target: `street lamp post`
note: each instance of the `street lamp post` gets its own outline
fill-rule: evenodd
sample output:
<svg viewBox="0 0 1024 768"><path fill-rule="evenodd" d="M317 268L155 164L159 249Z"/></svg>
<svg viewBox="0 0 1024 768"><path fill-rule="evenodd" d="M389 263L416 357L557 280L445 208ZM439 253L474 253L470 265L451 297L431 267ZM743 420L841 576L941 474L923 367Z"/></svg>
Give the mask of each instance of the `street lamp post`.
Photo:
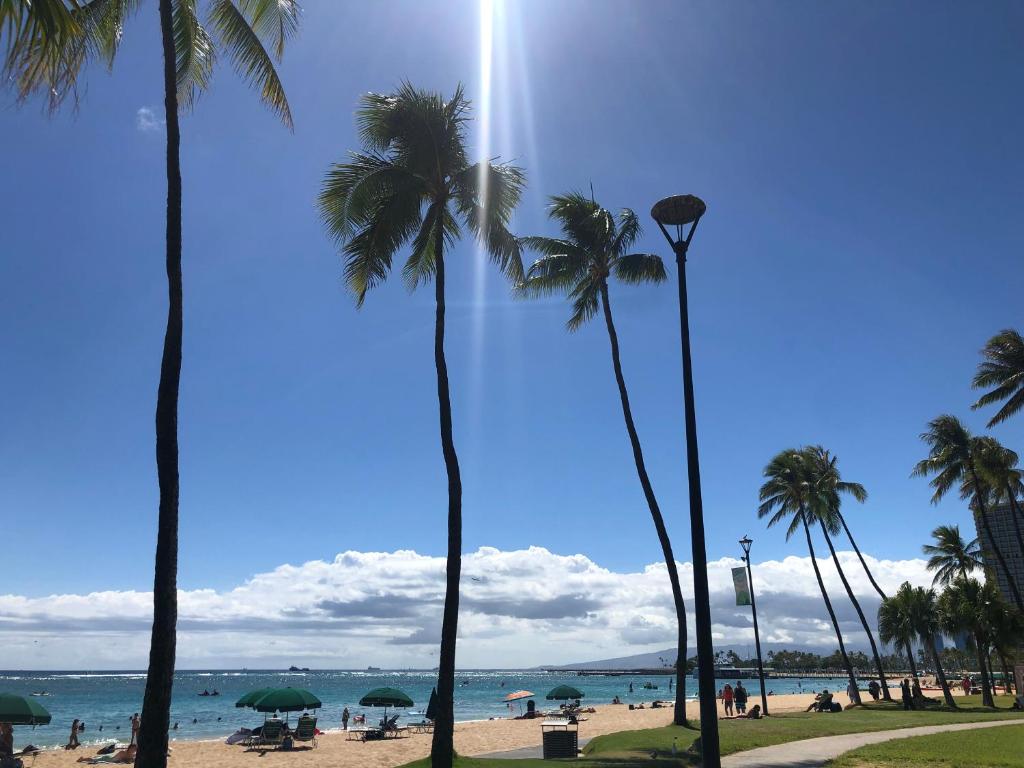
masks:
<svg viewBox="0 0 1024 768"><path fill-rule="evenodd" d="M661 200L652 207L651 215L672 247L677 264L683 375L685 426L688 466L689 500L694 580L694 593L702 758L703 768L721 768L714 669L714 654L712 642L709 592L693 386L685 267L687 251L698 223L707 208L698 196L678 195ZM675 237L671 235L668 227L675 227ZM689 229L684 238L683 231L688 225ZM680 654L685 658L685 649L680 649Z"/></svg>
<svg viewBox="0 0 1024 768"><path fill-rule="evenodd" d="M765 687L765 681L759 635L756 607L756 602L752 579L750 552L752 540L746 536L739 541L744 553L743 559L746 565L751 602L759 678L761 689L762 715L768 716L767 697Z"/></svg>

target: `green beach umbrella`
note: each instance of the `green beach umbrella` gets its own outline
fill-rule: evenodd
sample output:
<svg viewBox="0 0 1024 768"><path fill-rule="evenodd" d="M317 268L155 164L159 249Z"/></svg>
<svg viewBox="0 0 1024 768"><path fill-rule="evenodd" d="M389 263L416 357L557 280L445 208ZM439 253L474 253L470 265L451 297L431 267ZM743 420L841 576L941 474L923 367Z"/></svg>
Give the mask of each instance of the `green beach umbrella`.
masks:
<svg viewBox="0 0 1024 768"><path fill-rule="evenodd" d="M287 687L283 688L271 689L255 701L251 706L259 712L289 712L320 708L323 704L314 694L304 689Z"/></svg>
<svg viewBox="0 0 1024 768"><path fill-rule="evenodd" d="M255 704L260 698L274 690L272 687L265 687L251 691L243 695L235 704L236 707L254 707Z"/></svg>
<svg viewBox="0 0 1024 768"><path fill-rule="evenodd" d="M44 725L51 723L51 714L40 704L33 699L14 694L0 693L0 722L5 722L14 725Z"/></svg>
<svg viewBox="0 0 1024 768"><path fill-rule="evenodd" d="M389 706L396 707L408 707L413 706L414 701L406 694L398 689L387 687L382 687L370 691L359 700L360 706L379 707L384 707L384 719L385 723L387 719L387 709Z"/></svg>
<svg viewBox="0 0 1024 768"><path fill-rule="evenodd" d="M424 714L425 719L432 721L436 719L438 705L436 688L433 688L429 698L428 704Z"/></svg>
<svg viewBox="0 0 1024 768"><path fill-rule="evenodd" d="M399 689L385 687L381 687L370 691L360 699L359 703L361 706L386 707L390 706L397 707L411 707L414 703L410 697Z"/></svg>
<svg viewBox="0 0 1024 768"><path fill-rule="evenodd" d="M551 690L545 697L549 700L571 700L583 698L585 694L574 687L566 685L560 685Z"/></svg>

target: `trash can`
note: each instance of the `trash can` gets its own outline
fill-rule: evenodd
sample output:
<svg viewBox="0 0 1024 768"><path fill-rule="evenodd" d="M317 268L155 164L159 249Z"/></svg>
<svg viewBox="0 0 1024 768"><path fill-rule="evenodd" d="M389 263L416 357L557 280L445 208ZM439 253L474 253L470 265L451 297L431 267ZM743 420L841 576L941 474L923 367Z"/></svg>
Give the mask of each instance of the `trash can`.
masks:
<svg viewBox="0 0 1024 768"><path fill-rule="evenodd" d="M542 729L543 759L576 758L578 751L578 724L568 719L548 719L541 723Z"/></svg>

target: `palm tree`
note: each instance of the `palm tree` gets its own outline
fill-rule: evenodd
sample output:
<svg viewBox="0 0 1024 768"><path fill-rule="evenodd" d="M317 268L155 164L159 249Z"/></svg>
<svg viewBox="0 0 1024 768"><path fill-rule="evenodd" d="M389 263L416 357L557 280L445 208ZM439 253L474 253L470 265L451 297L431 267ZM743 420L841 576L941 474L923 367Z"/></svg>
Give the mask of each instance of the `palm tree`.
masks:
<svg viewBox="0 0 1024 768"><path fill-rule="evenodd" d="M978 471L984 482L991 490L993 504L997 505L1006 500L1010 507L1010 514L1020 554L1024 558L1024 540L1020 524L1021 510L1017 499L1024 493L1024 483L1021 470L1017 467L1018 455L1013 451L1001 445L995 438L985 436L977 438L978 450Z"/></svg>
<svg viewBox="0 0 1024 768"><path fill-rule="evenodd" d="M929 456L917 463L911 476L923 476L934 475L930 483L934 491L931 502L936 505L954 485L961 484L961 497L973 493L972 506L976 508L988 538L988 542L1006 578L1018 608L1024 610L1024 602L1004 556L992 532L988 517L986 499L987 489L978 470L978 458L983 446L954 415L942 415L931 421L926 432L922 433L921 438L929 447Z"/></svg>
<svg viewBox="0 0 1024 768"><path fill-rule="evenodd" d="M931 534L936 543L923 545L922 552L930 557L927 564L927 570L937 571L932 583L943 586L949 585L955 578L966 578L976 569L983 569L980 547L976 538L968 542L963 539L957 525L942 525L935 528Z"/></svg>
<svg viewBox="0 0 1024 768"><path fill-rule="evenodd" d="M453 436L451 400L444 348L445 324L445 251L461 234L460 221L480 240L503 273L517 285L523 278L519 246L507 227L525 181L522 170L514 166L487 162L471 164L466 157L465 130L471 108L460 84L450 99L403 84L394 95L364 94L357 116L364 151L351 154L349 162L332 165L319 194L319 209L327 231L344 252L346 281L360 307L368 291L388 277L394 254L408 242L411 250L402 271L410 289L433 278L436 304L434 346L442 450L448 481L448 542L446 586L437 686L439 705L431 752L433 768L450 768L453 761L453 702L462 536L462 483Z"/></svg>
<svg viewBox="0 0 1024 768"><path fill-rule="evenodd" d="M946 705L952 708L958 708L952 696L949 686L939 655L935 637L940 633L941 626L936 593L933 589L926 589L922 587L914 587L910 594L910 601L911 619L917 635L921 642L928 650L941 688Z"/></svg>
<svg viewBox="0 0 1024 768"><path fill-rule="evenodd" d="M998 593L990 584L983 585L974 578L958 577L947 587L938 600L938 607L941 625L949 632L968 632L974 642L982 683L983 706L994 707L991 684L986 662L990 641L988 622L988 611L985 603L999 598Z"/></svg>
<svg viewBox="0 0 1024 768"><path fill-rule="evenodd" d="M158 0L162 47L166 145L166 267L169 303L156 405L156 457L159 491L159 506L154 577L154 609L149 662L136 764L143 768L162 768L167 762L168 731L176 649L179 480L177 421L183 333L182 229L179 111L191 108L210 80L218 43L227 51L240 75L259 90L262 101L291 129L291 110L273 62L281 58L286 40L297 30L300 12L297 0L209 0L207 18L213 37L201 23L197 0ZM95 57L112 66L126 21L138 4L135 0L0 0L0 23L8 34L3 71L22 101L36 93L45 93L51 110L56 110L67 97L77 98L77 79L82 68Z"/></svg>
<svg viewBox="0 0 1024 768"><path fill-rule="evenodd" d="M878 594L882 601L889 599L887 595L878 584L854 538L841 509L836 508L835 516L844 531L872 586ZM904 643L903 647L908 659L912 675L916 678L917 674L911 643ZM887 699L891 699L891 695L885 686L883 690Z"/></svg>
<svg viewBox="0 0 1024 768"><path fill-rule="evenodd" d="M622 209L617 218L594 201L576 192L551 198L549 216L558 223L562 234L561 238L537 237L521 238L522 244L544 255L530 267L521 289L527 295L536 296L559 292L567 294L573 301L573 310L567 325L569 331L575 331L597 314L599 305L604 316L610 343L612 362L626 428L632 449L636 470L662 549L669 575L677 619L677 639L680 656L685 656L687 638L685 606L670 539L646 469L642 449L634 422L620 359L619 343L610 305L608 280L612 275L627 284L660 283L666 279L665 267L657 255L629 252L641 232L639 220L631 209ZM676 664L677 694L675 700L674 722L679 725L686 724L685 665Z"/></svg>
<svg viewBox="0 0 1024 768"><path fill-rule="evenodd" d="M990 428L1004 421L1024 407L1024 339L1019 332L1013 329L1004 329L990 339L981 352L985 359L979 366L972 382L975 389L994 387L981 396L971 408L976 409L997 402L1006 401L986 425Z"/></svg>
<svg viewBox="0 0 1024 768"><path fill-rule="evenodd" d="M911 602L911 586L905 582L895 594L882 600L878 614L879 635L883 643L891 643L902 646L907 650L908 658L913 677L918 677L912 649L912 645L917 633L916 627L912 619Z"/></svg>
<svg viewBox="0 0 1024 768"><path fill-rule="evenodd" d="M810 515L818 522L843 585L868 638L884 698L891 701L891 695L875 640L864 613L842 567L831 537L840 532L839 514L842 494L848 494L860 502L866 501L867 493L862 484L843 481L837 466L837 458L821 446L813 446L804 449L804 459L810 475L811 495L808 507Z"/></svg>
<svg viewBox="0 0 1024 768"><path fill-rule="evenodd" d="M786 532L787 541L794 533L803 528L811 561L821 594L837 638L841 658L850 682L854 703L861 704L856 679L832 604L826 589L816 560L810 528L815 519L809 507L812 502L811 474L807 465L805 453L801 450L787 449L776 455L764 469L763 475L766 479L759 491L760 505L758 511L759 518L769 517L768 528L788 519L789 523Z"/></svg>

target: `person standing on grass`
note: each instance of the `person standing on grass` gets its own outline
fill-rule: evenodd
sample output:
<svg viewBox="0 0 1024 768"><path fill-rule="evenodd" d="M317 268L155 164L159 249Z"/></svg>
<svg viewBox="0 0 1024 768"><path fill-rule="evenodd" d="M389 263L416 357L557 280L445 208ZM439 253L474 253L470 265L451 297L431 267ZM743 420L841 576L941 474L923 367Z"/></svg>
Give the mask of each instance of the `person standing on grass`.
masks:
<svg viewBox="0 0 1024 768"><path fill-rule="evenodd" d="M737 715L742 715L746 714L746 709L748 697L748 694L741 681L737 681L734 691L734 697Z"/></svg>
<svg viewBox="0 0 1024 768"><path fill-rule="evenodd" d="M909 681L909 680L905 678L901 684L901 697L904 710L914 710L912 694Z"/></svg>

